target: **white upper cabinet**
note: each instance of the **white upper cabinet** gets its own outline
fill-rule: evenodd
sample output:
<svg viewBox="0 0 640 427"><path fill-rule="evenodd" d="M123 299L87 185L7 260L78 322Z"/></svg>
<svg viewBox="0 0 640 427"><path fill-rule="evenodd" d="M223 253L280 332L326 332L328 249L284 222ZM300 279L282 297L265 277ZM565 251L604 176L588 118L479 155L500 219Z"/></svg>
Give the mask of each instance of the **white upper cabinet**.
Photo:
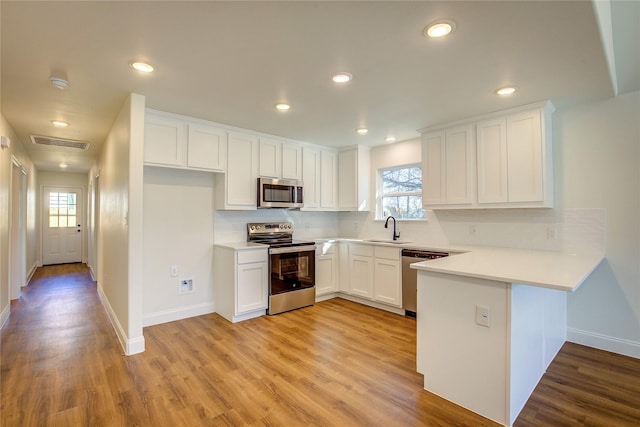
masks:
<svg viewBox="0 0 640 427"><path fill-rule="evenodd" d="M227 154L228 166L226 174L216 178L216 208L227 210L247 210L256 209L257 203L257 185L259 149L257 136L236 132L228 132L228 147Z"/></svg>
<svg viewBox="0 0 640 427"><path fill-rule="evenodd" d="M435 131L426 130L422 137L423 159L423 201L425 208L432 209L553 207L553 172L551 122L551 115L554 110L552 103L544 102L489 114L460 122L456 125Z"/></svg>
<svg viewBox="0 0 640 427"><path fill-rule="evenodd" d="M149 164L173 167L180 167L184 166L185 152L187 135L186 132L187 127L185 122L181 120L159 114L155 114L147 111L145 115L144 148L144 163Z"/></svg>
<svg viewBox="0 0 640 427"><path fill-rule="evenodd" d="M423 204L428 208L443 205L467 205L472 203L475 195L473 190L475 166L475 154L472 124L449 128L431 133L423 134L422 141L423 196Z"/></svg>
<svg viewBox="0 0 640 427"><path fill-rule="evenodd" d="M337 185L338 159L336 151L325 149L321 149L320 156L320 208L323 210L337 210L337 197L338 189Z"/></svg>
<svg viewBox="0 0 640 427"><path fill-rule="evenodd" d="M346 150L340 151L338 155L338 206L339 210L350 211L368 211L371 209L370 194L370 148L359 146Z"/></svg>
<svg viewBox="0 0 640 427"><path fill-rule="evenodd" d="M507 116L507 154L508 188L509 202L543 202L543 168L544 170L540 110Z"/></svg>
<svg viewBox="0 0 640 427"><path fill-rule="evenodd" d="M337 208L337 196L338 190L337 186L338 158L335 150L319 146L305 145L302 153L304 196L304 210L329 211L335 211Z"/></svg>
<svg viewBox="0 0 640 427"><path fill-rule="evenodd" d="M265 138L260 138L259 145L259 175L262 177L281 178L282 164L282 142Z"/></svg>
<svg viewBox="0 0 640 427"><path fill-rule="evenodd" d="M302 180L302 149L300 144L286 142L265 138L260 138L260 151L259 173L260 177L280 178Z"/></svg>
<svg viewBox="0 0 640 427"><path fill-rule="evenodd" d="M304 185L303 192L304 209L317 209L320 205L320 149L317 147L309 146L305 146L302 151L303 171L303 181Z"/></svg>
<svg viewBox="0 0 640 427"><path fill-rule="evenodd" d="M507 182L507 151L506 120L503 116L479 122L477 125L477 156L478 178L478 203L503 203L508 201Z"/></svg>
<svg viewBox="0 0 640 427"><path fill-rule="evenodd" d="M302 148L301 144L289 142L283 142L282 147L282 178L288 179L303 180L302 155Z"/></svg>
<svg viewBox="0 0 640 427"><path fill-rule="evenodd" d="M226 171L227 157L227 133L225 130L210 126L195 124L189 124L188 129L187 152L187 166L191 168L222 172Z"/></svg>
<svg viewBox="0 0 640 427"><path fill-rule="evenodd" d="M553 207L553 176L551 124L552 105L548 103L533 109L528 109L478 122L477 129L478 203L484 207Z"/></svg>
<svg viewBox="0 0 640 427"><path fill-rule="evenodd" d="M217 127L191 121L187 118L147 109L145 116L145 133L144 162L149 165L202 170L217 172L224 172L226 169L227 131Z"/></svg>

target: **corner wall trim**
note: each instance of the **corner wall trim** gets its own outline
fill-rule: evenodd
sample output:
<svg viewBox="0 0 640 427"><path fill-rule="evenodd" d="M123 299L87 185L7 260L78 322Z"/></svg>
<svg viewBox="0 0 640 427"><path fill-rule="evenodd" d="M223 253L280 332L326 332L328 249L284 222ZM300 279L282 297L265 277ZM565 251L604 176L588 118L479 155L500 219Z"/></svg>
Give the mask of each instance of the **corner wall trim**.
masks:
<svg viewBox="0 0 640 427"><path fill-rule="evenodd" d="M33 266L32 266L27 275L26 285L28 285L33 277L33 276L36 271L38 267L38 263L36 262L34 262Z"/></svg>
<svg viewBox="0 0 640 427"><path fill-rule="evenodd" d="M623 355L636 358L640 358L640 343L628 340L608 336L571 328L567 328L567 341Z"/></svg>
<svg viewBox="0 0 640 427"><path fill-rule="evenodd" d="M175 321L197 316L214 313L215 311L215 304L211 302L212 303L203 303L180 308L150 313L143 316L143 327Z"/></svg>
<svg viewBox="0 0 640 427"><path fill-rule="evenodd" d="M119 321L116 314L110 304L108 299L104 293L102 287L99 283L97 287L100 300L108 316L124 352L126 356L144 352L145 348L144 336L134 339L129 339L126 334Z"/></svg>
<svg viewBox="0 0 640 427"><path fill-rule="evenodd" d="M4 327L10 316L10 309L11 303L9 302L0 314L0 329L4 328Z"/></svg>

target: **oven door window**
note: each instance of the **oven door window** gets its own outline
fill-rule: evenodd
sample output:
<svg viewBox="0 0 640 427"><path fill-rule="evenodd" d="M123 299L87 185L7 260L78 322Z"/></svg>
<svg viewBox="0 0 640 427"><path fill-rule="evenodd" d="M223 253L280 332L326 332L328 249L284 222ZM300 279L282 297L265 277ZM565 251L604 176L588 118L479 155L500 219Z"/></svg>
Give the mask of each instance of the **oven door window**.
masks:
<svg viewBox="0 0 640 427"><path fill-rule="evenodd" d="M302 252L298 252L278 254L271 254L271 260L270 294L273 295L305 288L310 288L314 286L315 282L315 251L306 251Z"/></svg>

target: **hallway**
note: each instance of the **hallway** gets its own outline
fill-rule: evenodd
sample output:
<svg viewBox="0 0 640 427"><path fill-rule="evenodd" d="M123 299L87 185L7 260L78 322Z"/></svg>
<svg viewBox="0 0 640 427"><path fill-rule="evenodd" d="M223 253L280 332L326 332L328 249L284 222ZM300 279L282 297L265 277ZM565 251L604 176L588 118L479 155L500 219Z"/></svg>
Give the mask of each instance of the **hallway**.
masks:
<svg viewBox="0 0 640 427"><path fill-rule="evenodd" d="M77 417L86 409L105 405L110 380L108 373L114 367L126 366L126 358L122 357L122 350L96 292L96 285L91 279L88 268L82 263L46 266L37 269L28 287L22 288L22 298L12 302L12 315L2 331L2 426L63 425L80 425L73 422L89 419ZM93 420L92 425L100 425L99 420Z"/></svg>

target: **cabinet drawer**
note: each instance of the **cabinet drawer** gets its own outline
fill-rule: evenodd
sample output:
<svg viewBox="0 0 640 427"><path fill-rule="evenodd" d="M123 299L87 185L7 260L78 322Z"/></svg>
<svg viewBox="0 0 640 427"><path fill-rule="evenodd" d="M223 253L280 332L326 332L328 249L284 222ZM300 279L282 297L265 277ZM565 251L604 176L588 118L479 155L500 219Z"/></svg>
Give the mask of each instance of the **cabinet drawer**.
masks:
<svg viewBox="0 0 640 427"><path fill-rule="evenodd" d="M350 244L349 247L350 254L352 255L367 256L372 257L374 254L374 246L370 245L362 244Z"/></svg>
<svg viewBox="0 0 640 427"><path fill-rule="evenodd" d="M268 253L266 248L264 249L250 250L238 251L237 256L237 264L243 264L259 262L266 262L268 259Z"/></svg>
<svg viewBox="0 0 640 427"><path fill-rule="evenodd" d="M400 249L388 247L376 246L375 249L375 257L380 258L392 260L400 260Z"/></svg>

